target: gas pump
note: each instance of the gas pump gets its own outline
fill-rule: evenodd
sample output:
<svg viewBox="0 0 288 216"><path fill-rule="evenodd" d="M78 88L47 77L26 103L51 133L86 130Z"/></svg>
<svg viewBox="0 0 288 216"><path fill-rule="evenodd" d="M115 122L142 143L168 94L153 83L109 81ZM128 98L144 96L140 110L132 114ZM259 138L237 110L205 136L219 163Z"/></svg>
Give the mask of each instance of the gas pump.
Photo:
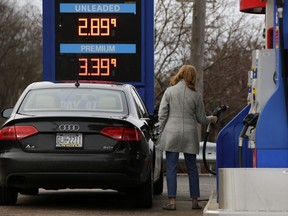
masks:
<svg viewBox="0 0 288 216"><path fill-rule="evenodd" d="M243 126L239 136L238 143L238 167L243 167L243 146L247 142L247 148L253 151L255 150L257 144L255 138L257 127L257 122L262 110L265 105L267 101L275 90L276 86L275 79L276 63L275 58L276 58L274 49L265 49L263 50L254 50L252 53L252 70L248 71L248 100L251 105L249 112L243 120ZM254 157L253 159L249 161L255 161ZM251 165L255 166L255 162ZM252 79L249 80L249 77L252 77ZM250 163L244 163L245 165Z"/></svg>
<svg viewBox="0 0 288 216"><path fill-rule="evenodd" d="M217 192L211 196L204 210L204 216L221 215L258 215L277 216L288 215L288 132L288 73L287 69L288 37L288 0L240 0L240 11L246 13L265 14L266 49L253 51L251 69L248 73L248 105L233 118L220 132L217 138L216 160L217 168Z"/></svg>

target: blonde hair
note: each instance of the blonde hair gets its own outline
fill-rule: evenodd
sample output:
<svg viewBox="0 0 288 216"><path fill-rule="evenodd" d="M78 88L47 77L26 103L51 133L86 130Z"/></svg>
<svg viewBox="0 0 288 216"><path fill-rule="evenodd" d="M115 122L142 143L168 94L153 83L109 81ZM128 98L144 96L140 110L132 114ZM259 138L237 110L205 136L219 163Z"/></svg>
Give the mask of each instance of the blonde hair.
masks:
<svg viewBox="0 0 288 216"><path fill-rule="evenodd" d="M183 65L179 70L176 75L175 75L170 79L170 83L172 86L177 84L181 79L185 79L184 80L188 88L194 91L196 91L195 84L196 86L196 68L192 65Z"/></svg>

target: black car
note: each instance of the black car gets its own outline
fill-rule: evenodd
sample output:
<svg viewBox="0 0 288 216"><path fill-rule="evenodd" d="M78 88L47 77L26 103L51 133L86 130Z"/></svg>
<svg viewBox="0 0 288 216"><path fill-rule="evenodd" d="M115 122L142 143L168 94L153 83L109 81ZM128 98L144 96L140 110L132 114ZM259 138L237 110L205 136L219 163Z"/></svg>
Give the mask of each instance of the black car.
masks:
<svg viewBox="0 0 288 216"><path fill-rule="evenodd" d="M26 88L13 108L4 109L1 117L8 118L0 130L0 205L14 205L17 201L18 193L29 194L37 194L40 187L49 190L85 188L94 188L111 189L126 193L132 196L132 201L136 207L151 207L153 202L153 194L162 194L163 186L162 152L154 144L154 138L157 122L157 116L150 115L136 89L131 84L88 82L78 83L68 82L64 83L42 82L35 82Z"/></svg>

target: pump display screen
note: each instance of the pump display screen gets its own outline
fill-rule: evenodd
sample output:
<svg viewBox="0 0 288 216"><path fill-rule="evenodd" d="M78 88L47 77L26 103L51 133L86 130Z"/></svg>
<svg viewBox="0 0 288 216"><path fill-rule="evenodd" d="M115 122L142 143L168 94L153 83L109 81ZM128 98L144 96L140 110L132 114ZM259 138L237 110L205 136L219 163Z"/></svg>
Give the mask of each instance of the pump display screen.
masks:
<svg viewBox="0 0 288 216"><path fill-rule="evenodd" d="M56 43L55 80L72 80L76 79L89 80L98 80L127 82L141 82L141 14L140 12L141 4L140 0L129 1L117 0L55 0L55 23Z"/></svg>

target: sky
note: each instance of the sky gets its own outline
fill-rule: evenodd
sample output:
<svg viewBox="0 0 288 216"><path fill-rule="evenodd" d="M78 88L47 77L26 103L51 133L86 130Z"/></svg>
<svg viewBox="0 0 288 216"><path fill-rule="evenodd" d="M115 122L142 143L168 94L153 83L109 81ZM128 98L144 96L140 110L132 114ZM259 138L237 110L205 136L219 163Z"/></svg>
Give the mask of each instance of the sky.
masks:
<svg viewBox="0 0 288 216"><path fill-rule="evenodd" d="M42 0L30 0L28 1L40 8L42 8ZM29 0L25 0L27 1Z"/></svg>
<svg viewBox="0 0 288 216"><path fill-rule="evenodd" d="M42 0L10 0L13 1L17 2L17 3L21 8L24 4L28 3L33 5L37 7L37 9L38 7L41 12L42 10Z"/></svg>
<svg viewBox="0 0 288 216"><path fill-rule="evenodd" d="M9 0L10 2L14 1L21 7L26 4L28 3L33 5L37 8L38 8L40 13L42 13L42 1L44 0ZM233 16L236 14L234 13L241 14L239 10L239 0L228 0L235 2L235 8L233 9L237 8L236 11L234 10L231 15L232 16ZM247 16L251 16L251 18L257 18L253 21L259 20L260 23L264 22L263 21L263 17L265 16L254 15L246 14Z"/></svg>

